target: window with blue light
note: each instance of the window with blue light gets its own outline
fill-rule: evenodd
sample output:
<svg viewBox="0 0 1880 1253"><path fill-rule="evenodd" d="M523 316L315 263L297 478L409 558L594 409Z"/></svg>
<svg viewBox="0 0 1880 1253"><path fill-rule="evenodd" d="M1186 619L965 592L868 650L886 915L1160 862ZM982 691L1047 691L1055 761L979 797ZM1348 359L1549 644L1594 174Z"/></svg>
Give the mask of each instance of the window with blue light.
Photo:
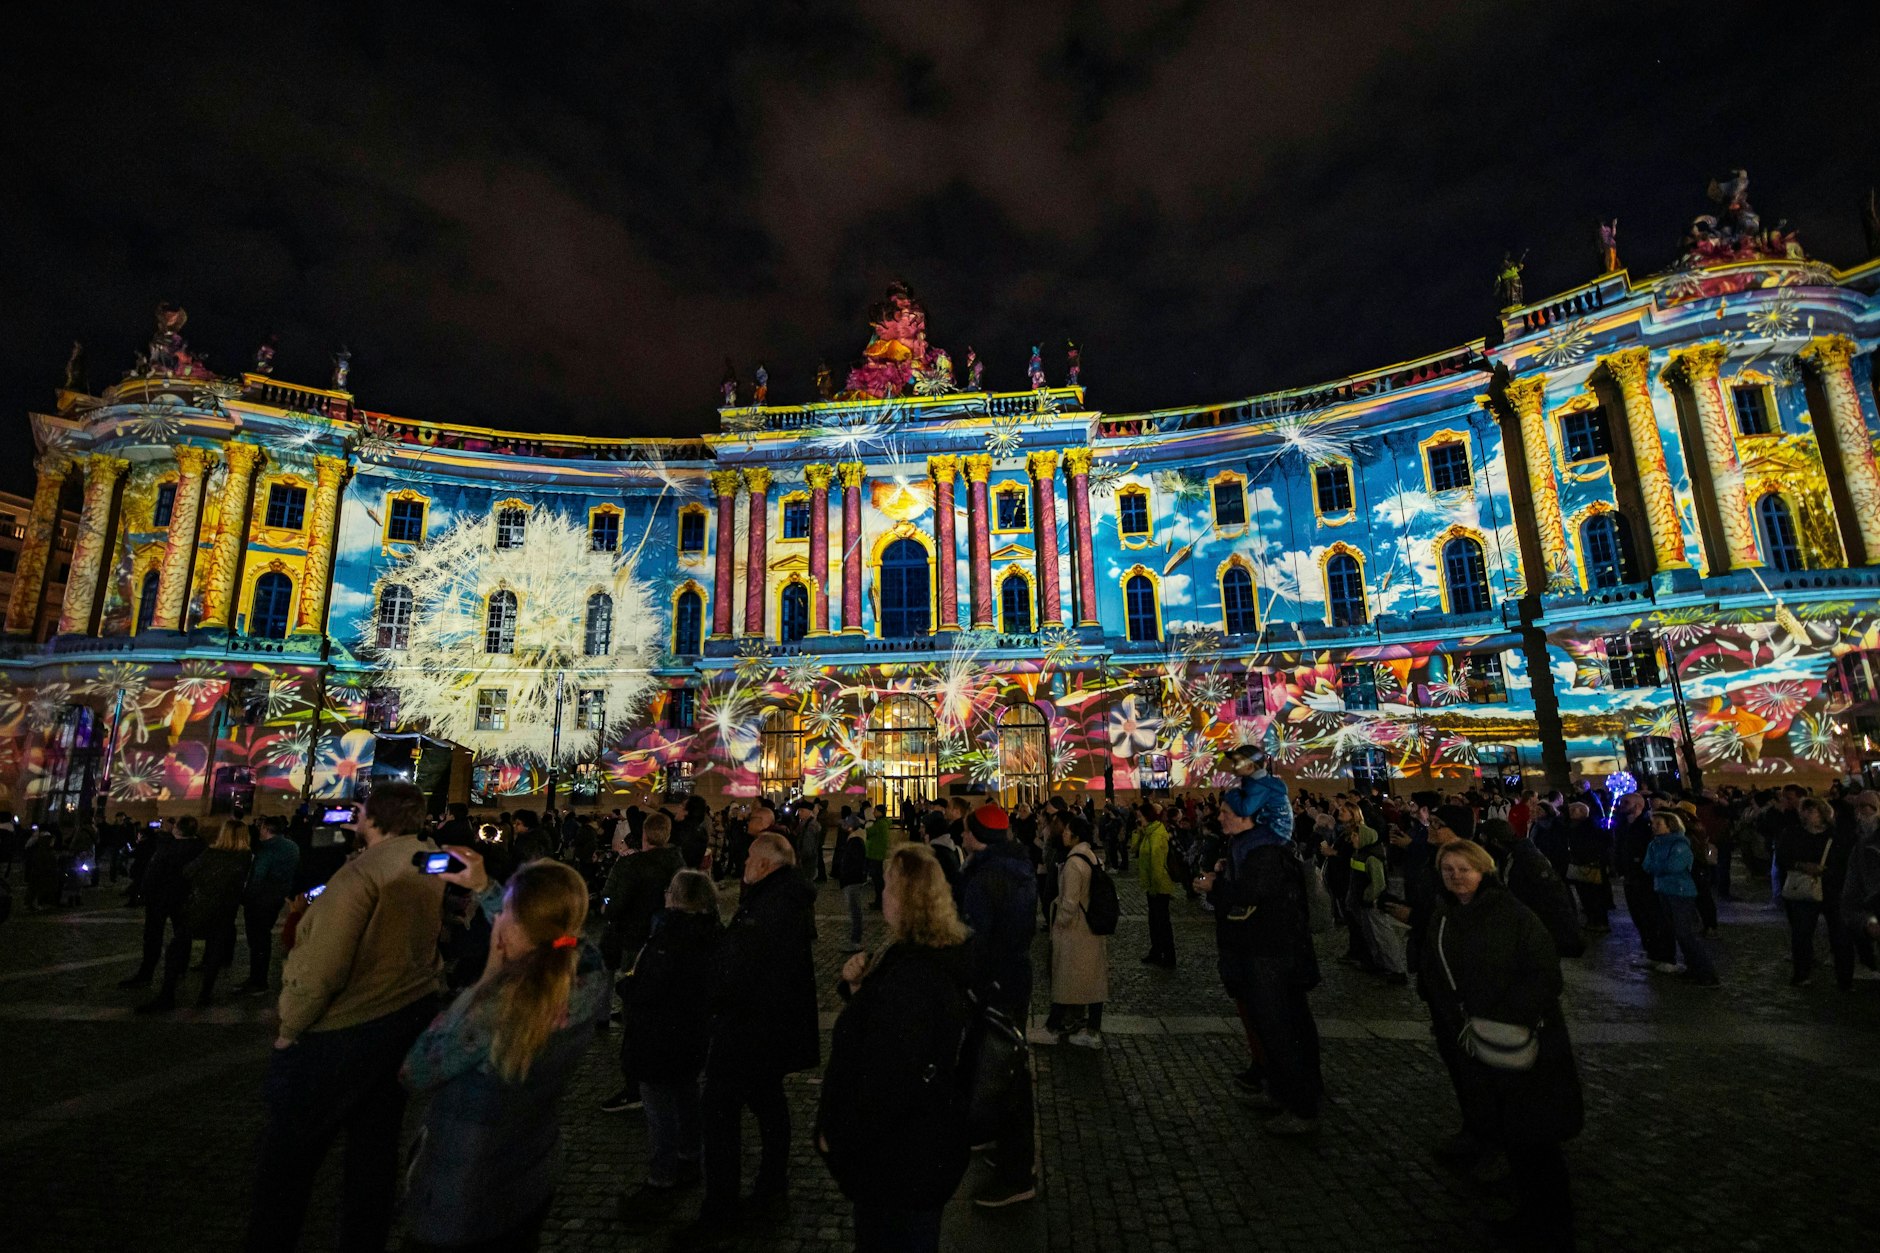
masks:
<svg viewBox="0 0 1880 1253"><path fill-rule="evenodd" d="M1595 407L1564 414L1560 420L1560 431L1565 461L1575 462L1610 456L1612 449L1610 427L1603 408Z"/></svg>
<svg viewBox="0 0 1880 1253"><path fill-rule="evenodd" d="M1254 583L1251 573L1243 566L1237 564L1229 567L1221 577L1221 589L1225 632L1230 635L1254 634L1258 629Z"/></svg>
<svg viewBox="0 0 1880 1253"><path fill-rule="evenodd" d="M668 729L685 730L694 729L696 716L696 691L688 686L668 691L666 703L666 725Z"/></svg>
<svg viewBox="0 0 1880 1253"><path fill-rule="evenodd" d="M1661 677L1656 638L1649 632L1640 631L1604 636L1603 645L1609 686L1616 690L1624 690L1660 687Z"/></svg>
<svg viewBox="0 0 1880 1253"><path fill-rule="evenodd" d="M1326 586L1327 602L1332 624L1338 626L1358 626L1367 623L1367 608L1361 568L1357 559L1347 553L1334 553L1326 564Z"/></svg>
<svg viewBox="0 0 1880 1253"><path fill-rule="evenodd" d="M706 515L702 510L690 509L681 513L679 517L679 549L682 554L690 554L702 552L705 547L706 525Z"/></svg>
<svg viewBox="0 0 1880 1253"><path fill-rule="evenodd" d="M1581 535L1588 585L1595 589L1616 587L1635 581L1635 565L1629 529L1624 519L1616 513L1604 512L1592 516L1583 523Z"/></svg>
<svg viewBox="0 0 1880 1253"><path fill-rule="evenodd" d="M426 504L422 499L395 498L388 503L387 538L390 542L421 543L423 539Z"/></svg>
<svg viewBox="0 0 1880 1253"><path fill-rule="evenodd" d="M1007 634L1030 634L1033 630L1030 585L1024 577L1016 572L1006 576L1000 585L1000 609L1001 631Z"/></svg>
<svg viewBox="0 0 1880 1253"><path fill-rule="evenodd" d="M1246 525L1246 508L1244 485L1237 479L1227 479L1215 483L1213 489L1213 504L1216 527L1236 527Z"/></svg>
<svg viewBox="0 0 1880 1253"><path fill-rule="evenodd" d="M140 633L151 628L157 607L160 584L159 570L153 569L146 573L141 581L136 622L136 633Z"/></svg>
<svg viewBox="0 0 1880 1253"><path fill-rule="evenodd" d="M271 572L261 575L255 585L248 633L259 638L282 639L286 637L293 590L292 583L288 576L279 572Z"/></svg>
<svg viewBox="0 0 1880 1253"><path fill-rule="evenodd" d="M1316 467L1314 471L1314 483L1318 509L1320 515L1335 516L1351 512L1354 506L1354 499L1350 467L1342 462L1327 462Z"/></svg>
<svg viewBox="0 0 1880 1253"><path fill-rule="evenodd" d="M611 596L598 592L590 595L587 601L584 632L584 654L590 656L602 656L607 654L611 646L611 639L613 604Z"/></svg>
<svg viewBox="0 0 1880 1253"><path fill-rule="evenodd" d="M996 529L1003 531L1023 530L1029 526L1027 494L1022 489L1005 488L996 493Z"/></svg>
<svg viewBox="0 0 1880 1253"><path fill-rule="evenodd" d="M153 510L153 527L168 527L171 523L177 492L177 485L173 482L165 482L158 487Z"/></svg>
<svg viewBox="0 0 1880 1253"><path fill-rule="evenodd" d="M884 638L908 638L929 633L931 620L929 563L926 550L916 541L904 538L892 542L883 553L880 569L881 604L880 635Z"/></svg>
<svg viewBox="0 0 1880 1253"><path fill-rule="evenodd" d="M810 604L808 588L800 583L790 583L783 588L780 598L779 626L781 639L785 642L800 641L808 635L810 630Z"/></svg>
<svg viewBox="0 0 1880 1253"><path fill-rule="evenodd" d="M1148 496L1140 491L1128 491L1119 494L1117 499L1119 532L1123 537L1141 537L1150 534L1150 518Z"/></svg>
<svg viewBox="0 0 1880 1253"><path fill-rule="evenodd" d="M1127 580L1124 587L1127 637L1130 641L1150 641L1160 639L1160 627L1156 591L1153 583L1147 575L1137 573Z"/></svg>
<svg viewBox="0 0 1880 1253"><path fill-rule="evenodd" d="M490 654L507 654L514 652L516 632L518 602L514 592L502 589L490 597L486 612L486 628L484 652Z"/></svg>
<svg viewBox="0 0 1880 1253"><path fill-rule="evenodd" d="M781 507L781 526L782 538L788 540L799 540L811 538L811 515L810 502L803 497L785 501Z"/></svg>
<svg viewBox="0 0 1880 1253"><path fill-rule="evenodd" d="M696 656L701 650L703 603L702 597L696 590L687 590L678 597L674 613L674 653L679 656Z"/></svg>
<svg viewBox="0 0 1880 1253"><path fill-rule="evenodd" d="M283 484L274 484L270 488L265 514L265 526L297 531L304 526L305 488Z"/></svg>
<svg viewBox="0 0 1880 1253"><path fill-rule="evenodd" d="M609 508L597 511L590 516L590 552L613 552L618 549L620 529L620 515Z"/></svg>
<svg viewBox="0 0 1880 1253"><path fill-rule="evenodd" d="M1347 710L1374 710L1378 708L1378 696L1375 667L1369 663L1344 663L1339 668L1338 680L1340 692Z"/></svg>
<svg viewBox="0 0 1880 1253"><path fill-rule="evenodd" d="M1737 427L1740 434L1752 436L1770 434L1773 428L1773 422L1769 407L1767 389L1761 384L1744 384L1731 387L1730 391Z"/></svg>
<svg viewBox="0 0 1880 1253"><path fill-rule="evenodd" d="M1453 614L1468 614L1488 611L1491 606L1484 552L1480 543L1470 538L1459 537L1448 541L1443 550L1444 576L1448 599L1448 611Z"/></svg>
<svg viewBox="0 0 1880 1253"><path fill-rule="evenodd" d="M1773 570L1782 573L1798 572L1805 568L1799 537L1790 506L1779 494L1772 492L1763 496L1757 503L1757 518L1762 541L1764 562Z"/></svg>
<svg viewBox="0 0 1880 1253"><path fill-rule="evenodd" d="M1433 445L1427 451L1428 471L1431 491L1440 492L1469 488L1472 483L1467 447L1460 441L1452 441Z"/></svg>

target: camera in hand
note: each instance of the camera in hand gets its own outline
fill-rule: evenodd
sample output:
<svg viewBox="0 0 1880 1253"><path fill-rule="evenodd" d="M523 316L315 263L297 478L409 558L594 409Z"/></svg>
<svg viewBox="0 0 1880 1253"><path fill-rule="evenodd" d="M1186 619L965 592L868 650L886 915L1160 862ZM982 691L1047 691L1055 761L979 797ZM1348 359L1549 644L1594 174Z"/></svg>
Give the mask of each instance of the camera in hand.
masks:
<svg viewBox="0 0 1880 1253"><path fill-rule="evenodd" d="M351 804L327 806L323 811L320 821L322 825L340 825L349 824L355 821L357 817L357 807Z"/></svg>
<svg viewBox="0 0 1880 1253"><path fill-rule="evenodd" d="M412 864L423 873L429 875L438 875L458 872L466 868L466 864L449 852L441 851L421 851L413 855Z"/></svg>

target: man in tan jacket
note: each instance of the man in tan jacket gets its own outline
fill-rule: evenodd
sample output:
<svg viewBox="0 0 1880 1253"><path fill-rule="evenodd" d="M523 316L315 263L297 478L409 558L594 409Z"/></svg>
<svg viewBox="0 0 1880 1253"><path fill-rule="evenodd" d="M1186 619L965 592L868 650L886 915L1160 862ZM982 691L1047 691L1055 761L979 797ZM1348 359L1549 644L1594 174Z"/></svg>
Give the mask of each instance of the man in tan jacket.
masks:
<svg viewBox="0 0 1880 1253"><path fill-rule="evenodd" d="M340 1248L383 1250L392 1224L405 1095L397 1076L407 1050L437 1012L441 965L437 949L445 884L413 866L413 855L436 847L420 834L426 818L425 796L412 784L390 783L377 786L354 825L365 846L335 874L301 919L285 966L278 1033L263 1091L268 1110L246 1247L253 1252L286 1253L297 1244L315 1175L329 1147L343 1133L346 1138Z"/></svg>

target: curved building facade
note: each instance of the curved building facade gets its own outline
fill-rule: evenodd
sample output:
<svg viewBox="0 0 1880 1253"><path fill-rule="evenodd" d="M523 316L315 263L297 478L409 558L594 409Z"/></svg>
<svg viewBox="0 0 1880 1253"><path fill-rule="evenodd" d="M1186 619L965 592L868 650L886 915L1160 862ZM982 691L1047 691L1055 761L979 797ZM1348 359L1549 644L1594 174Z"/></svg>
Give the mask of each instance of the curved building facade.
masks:
<svg viewBox="0 0 1880 1253"><path fill-rule="evenodd" d="M1208 786L1226 749L1259 740L1298 784L1442 787L1482 777L1599 778L1617 770L1710 783L1845 774L1880 756L1880 481L1873 349L1880 340L1880 262L1838 272L1789 246L1692 255L1672 272L1637 281L1619 269L1556 299L1508 307L1489 340L1329 384L1216 405L1110 414L1036 365L1021 391L984 390L976 368L958 383L905 295L877 310L874 335L846 390L804 405L728 390L715 431L684 442L517 434L371 412L351 393L343 363L329 388L206 372L164 327L136 372L96 397L61 391L55 412L31 415L40 478L9 600L0 682L0 786L22 812L104 804L139 815L349 796L375 776L414 776L493 803L607 803L692 788L713 797L799 791L901 800L966 787L1017 794ZM45 565L60 508L78 509L77 536L51 640L30 638L47 613Z"/></svg>

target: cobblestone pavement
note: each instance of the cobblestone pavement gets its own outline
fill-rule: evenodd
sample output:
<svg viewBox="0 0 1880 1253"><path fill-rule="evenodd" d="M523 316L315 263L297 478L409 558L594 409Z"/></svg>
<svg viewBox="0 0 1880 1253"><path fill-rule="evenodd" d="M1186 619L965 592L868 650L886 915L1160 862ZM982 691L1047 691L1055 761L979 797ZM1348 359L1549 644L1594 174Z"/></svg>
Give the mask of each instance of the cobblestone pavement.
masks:
<svg viewBox="0 0 1880 1253"><path fill-rule="evenodd" d="M1147 941L1141 895L1123 874L1124 919L1112 944L1112 987L1102 1052L1038 1047L1041 1201L988 1215L957 1201L947 1217L946 1246L956 1250L1487 1249L1480 1220L1501 1211L1501 1196L1433 1163L1427 1148L1454 1129L1455 1107L1414 993L1340 965L1342 933L1324 938L1325 984L1312 998L1325 1036L1325 1074L1335 1099L1311 1142L1271 1142L1227 1090L1245 1047L1214 977L1210 920L1191 904L1175 904L1179 968L1169 973L1137 963ZM1632 970L1633 936L1621 919L1588 957L1567 963L1568 1013L1588 1094L1587 1132L1568 1148L1585 1249L1868 1249L1880 1242L1880 1191L1873 1186L1873 1138L1880 1105L1880 982L1839 993L1825 972L1807 989L1787 987L1787 936L1774 908L1726 904L1718 951L1725 988L1709 992ZM245 1213L271 1013L269 998L233 999L152 1022L129 1014L139 995L112 986L136 964L140 919L99 888L78 911L16 917L0 928L0 1246L12 1250L217 1250L237 1244ZM565 1108L569 1169L543 1244L548 1250L659 1249L696 1202L626 1223L616 1200L644 1171L647 1137L638 1115L604 1116L594 1107L616 1085L616 1033L590 1049ZM850 1247L849 1210L805 1141L818 1090L812 1077L788 1085L796 1129L790 1211L744 1244L765 1253ZM824 889L818 964L833 977L847 931L838 896ZM329 1163L302 1248L332 1247L337 1160ZM1040 973L1039 1018L1048 1002L1048 979Z"/></svg>

